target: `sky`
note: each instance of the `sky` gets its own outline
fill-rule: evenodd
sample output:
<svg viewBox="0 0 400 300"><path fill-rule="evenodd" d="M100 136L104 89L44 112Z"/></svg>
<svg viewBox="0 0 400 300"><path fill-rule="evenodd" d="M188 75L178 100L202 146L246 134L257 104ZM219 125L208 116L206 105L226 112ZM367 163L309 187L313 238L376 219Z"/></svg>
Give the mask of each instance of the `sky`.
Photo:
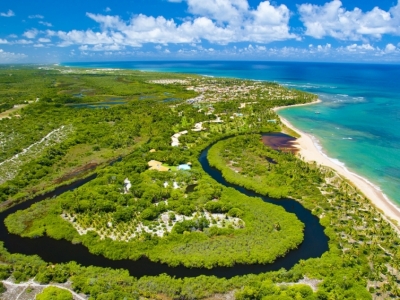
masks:
<svg viewBox="0 0 400 300"><path fill-rule="evenodd" d="M259 60L393 63L400 64L400 0L283 0L271 1L249 0L108 0L85 1L79 0L58 1L50 0L1 0L0 5L0 63L55 63L87 61L182 60Z"/></svg>

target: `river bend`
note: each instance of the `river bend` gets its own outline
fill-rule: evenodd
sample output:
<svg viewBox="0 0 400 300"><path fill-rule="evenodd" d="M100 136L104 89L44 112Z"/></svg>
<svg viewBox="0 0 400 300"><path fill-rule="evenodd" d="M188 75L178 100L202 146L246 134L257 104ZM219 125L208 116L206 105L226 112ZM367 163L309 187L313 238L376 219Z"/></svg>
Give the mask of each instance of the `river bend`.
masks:
<svg viewBox="0 0 400 300"><path fill-rule="evenodd" d="M297 218L305 224L304 233L304 240L296 249L289 252L283 257L279 258L273 263L264 265L260 264L247 265L243 264L238 264L231 267L216 267L212 269L194 268L187 268L183 266L171 267L165 264L153 262L146 258L142 258L136 261L128 260L113 260L97 255L92 254L82 244L74 245L70 242L65 240L57 240L47 237L43 237L35 239L25 238L9 233L3 221L8 215L27 208L33 204L48 198L57 196L67 191L77 188L95 178L96 174L80 180L69 185L60 187L53 191L17 205L5 211L0 214L0 240L4 242L5 248L11 253L21 253L27 255L37 255L47 262L56 263L63 263L74 261L83 266L94 266L118 269L127 269L132 276L136 277L160 275L164 273L177 278L192 277L203 275L230 278L240 275L255 274L278 270L282 268L289 269L301 260L319 257L328 250L328 238L324 233L317 217L313 215L298 202L291 199L274 199L260 195L254 192L227 182L222 176L221 172L210 166L207 159L209 147L202 151L199 160L205 172L222 185L233 188L250 197L260 197L266 202L281 206L288 212L296 214Z"/></svg>

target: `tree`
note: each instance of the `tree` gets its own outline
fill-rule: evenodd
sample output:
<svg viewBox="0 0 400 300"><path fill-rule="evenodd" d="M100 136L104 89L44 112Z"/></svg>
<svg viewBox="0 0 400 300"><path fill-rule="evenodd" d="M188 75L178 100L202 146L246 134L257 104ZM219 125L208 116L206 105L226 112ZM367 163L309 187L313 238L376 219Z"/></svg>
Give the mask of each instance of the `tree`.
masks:
<svg viewBox="0 0 400 300"><path fill-rule="evenodd" d="M37 300L73 300L73 296L72 295L69 291L59 288L52 286L46 288L39 294L36 297Z"/></svg>

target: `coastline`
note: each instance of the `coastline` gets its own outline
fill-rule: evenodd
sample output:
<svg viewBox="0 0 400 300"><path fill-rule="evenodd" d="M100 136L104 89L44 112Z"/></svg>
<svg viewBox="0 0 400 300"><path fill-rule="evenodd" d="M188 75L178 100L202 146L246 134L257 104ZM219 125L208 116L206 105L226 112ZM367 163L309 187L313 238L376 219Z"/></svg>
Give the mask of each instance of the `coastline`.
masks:
<svg viewBox="0 0 400 300"><path fill-rule="evenodd" d="M319 99L318 99L314 101L309 103L298 104L287 106L283 106L275 107L274 106L273 111L276 112L282 109L297 107L303 106L307 106L317 104L323 102ZM281 120L283 118L279 116ZM292 124L291 126L294 128L294 127Z"/></svg>
<svg viewBox="0 0 400 300"><path fill-rule="evenodd" d="M315 161L317 164L326 166L331 168L337 172L341 176L348 180L381 211L385 214L383 215L397 222L393 225L397 227L400 225L400 209L391 201L387 197L381 190L366 179L357 174L350 171L344 165L340 165L336 163L319 149L315 143L313 136L309 135L293 126L288 120L278 115L281 121L285 126L298 133L301 137L296 140L296 146L299 150L299 154L303 160L310 162ZM311 103L295 105L291 106L277 107L273 109L276 113L279 110L296 106L302 106L316 104L322 101L318 99L317 101Z"/></svg>

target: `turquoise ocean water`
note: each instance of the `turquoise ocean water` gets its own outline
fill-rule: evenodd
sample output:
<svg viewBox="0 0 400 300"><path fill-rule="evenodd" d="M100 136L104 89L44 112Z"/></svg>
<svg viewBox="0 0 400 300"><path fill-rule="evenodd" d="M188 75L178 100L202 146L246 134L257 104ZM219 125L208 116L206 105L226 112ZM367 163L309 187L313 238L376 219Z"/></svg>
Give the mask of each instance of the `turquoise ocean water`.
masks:
<svg viewBox="0 0 400 300"><path fill-rule="evenodd" d="M320 149L337 163L344 165L350 170L365 178L383 191L388 198L400 206L400 65L331 64L325 63L271 62L218 62L214 61L206 62L112 62L90 63L67 63L63 65L79 67L137 69L145 71L158 71L191 73L210 76L243 78L248 79L274 81L291 88L299 89L317 94L323 103L310 106L296 107L283 110L278 113L289 121L296 127L314 136Z"/></svg>

